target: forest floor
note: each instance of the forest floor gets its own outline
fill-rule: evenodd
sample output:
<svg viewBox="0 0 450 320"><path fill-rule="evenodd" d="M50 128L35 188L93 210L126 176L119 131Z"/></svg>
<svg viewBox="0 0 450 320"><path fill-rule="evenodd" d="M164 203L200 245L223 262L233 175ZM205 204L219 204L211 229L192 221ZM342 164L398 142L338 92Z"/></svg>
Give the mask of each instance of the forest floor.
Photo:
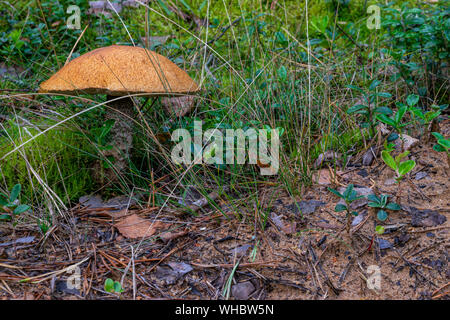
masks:
<svg viewBox="0 0 450 320"><path fill-rule="evenodd" d="M433 151L431 143L412 147L410 157L418 162L408 181L402 182L401 193L392 179L392 172L377 156L372 166L350 165L334 173L326 168L319 171L323 176L304 192L304 196L296 201L280 188L275 188L269 184L260 189L261 206L269 213L265 229L256 226L258 211L248 212L248 205L236 211L246 199L237 199L233 206L219 197L216 201L225 214L207 205L199 210L196 215L167 212L151 206L138 208L131 203L126 209L97 205L100 199L93 197L71 209L64 220L50 229L45 236L24 226L14 230L6 226L0 226L0 299L118 299L119 295L106 292L103 285L107 277L122 283L121 299L194 299L223 299L225 295L237 299L448 299L450 295L448 261L450 200L448 193L450 183L448 174L449 168L445 154ZM373 192L394 195L403 210L390 213L384 225L386 231L381 236L375 233L375 210L367 206L367 201L363 200L353 204L359 215L353 219L350 236L345 229L345 215L333 211L339 199L326 189L330 186L339 189L351 183L361 195ZM442 125L441 132L448 136L450 123L447 119ZM380 283L374 280L380 271ZM227 282L231 274L233 278L231 286ZM76 222L76 230L68 227Z"/></svg>

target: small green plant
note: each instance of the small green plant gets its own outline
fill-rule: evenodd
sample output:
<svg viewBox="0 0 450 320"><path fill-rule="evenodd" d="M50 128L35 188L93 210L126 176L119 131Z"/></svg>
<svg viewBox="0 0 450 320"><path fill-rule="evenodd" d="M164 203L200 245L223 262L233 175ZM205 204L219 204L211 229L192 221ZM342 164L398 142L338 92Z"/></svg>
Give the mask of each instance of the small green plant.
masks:
<svg viewBox="0 0 450 320"><path fill-rule="evenodd" d="M357 216L359 212L355 211L351 211L351 206L350 208L351 203L359 199L363 198L363 196L358 196L357 192L354 189L354 188L353 184L349 184L346 189L342 194L336 190L331 188L328 188L328 190L344 200L346 204L337 204L334 211L339 212L346 211L347 223L346 230L347 228L347 233L350 233L351 219L352 216Z"/></svg>
<svg viewBox="0 0 450 320"><path fill-rule="evenodd" d="M0 220L4 220L9 221L14 219L14 217L29 210L31 206L24 204L20 204L18 200L19 195L21 191L21 184L16 184L12 189L10 193L9 197L1 192L0 195Z"/></svg>
<svg viewBox="0 0 450 320"><path fill-rule="evenodd" d="M384 150L380 153L383 160L391 169L395 171L396 175L396 181L398 182L408 173L414 168L416 164L414 160L400 161L404 158L409 154L409 151L406 151L394 157L392 157L389 150Z"/></svg>
<svg viewBox="0 0 450 320"><path fill-rule="evenodd" d="M375 228L375 232L373 234L369 245L367 249L367 251L370 251L373 245L376 235L376 234L381 235L385 232L385 228L383 226L377 225Z"/></svg>
<svg viewBox="0 0 450 320"><path fill-rule="evenodd" d="M449 167L450 167L450 140L445 138L443 135L437 132L432 132L432 134L437 140L437 144L434 145L433 148L435 151L440 152L445 152L447 155L447 159Z"/></svg>
<svg viewBox="0 0 450 320"><path fill-rule="evenodd" d="M390 108L382 106L378 106L379 98L390 98L392 94L385 92L377 92L376 88L381 84L381 81L375 79L370 84L367 91L360 88L352 85L348 85L347 87L358 91L363 95L364 100L363 104L357 104L351 107L347 110L347 114L360 114L363 118L361 125L362 128L369 128L371 137L375 132L375 128L377 121L377 116L382 115L386 117L392 114L392 110Z"/></svg>
<svg viewBox="0 0 450 320"><path fill-rule="evenodd" d="M409 107L409 110L412 116L418 118L420 121L422 125L427 125L430 123L441 114L441 111L439 106L432 105L432 109L434 109L429 111L425 111L421 108L417 107L416 106L419 101L419 96L412 94L407 97L407 103Z"/></svg>
<svg viewBox="0 0 450 320"><path fill-rule="evenodd" d="M397 174L395 179L398 184L398 189L396 198L398 202L400 198L401 192L401 181L407 173L408 174L414 168L416 164L414 160L410 160L402 161L402 159L406 157L409 153L409 151L406 151L394 157L389 153L393 150L387 151L389 150L384 150L381 152L381 156L384 162Z"/></svg>
<svg viewBox="0 0 450 320"><path fill-rule="evenodd" d="M384 221L388 218L388 214L386 210L390 210L395 211L401 210L401 206L394 202L388 202L389 195L381 194L379 197L373 194L372 194L367 197L369 201L368 205L369 207L378 208L377 216L378 220L383 221Z"/></svg>
<svg viewBox="0 0 450 320"><path fill-rule="evenodd" d="M395 130L398 135L401 135L403 128L407 126L410 123L405 123L403 122L403 118L408 109L408 106L402 103L398 102L396 104L398 108L398 109L395 114L394 114L390 117L385 114L378 114L376 117L379 121L390 126ZM402 141L402 152L403 150L403 139Z"/></svg>
<svg viewBox="0 0 450 320"><path fill-rule="evenodd" d="M383 226L377 225L375 229L375 232L380 235L381 235L385 232L385 228Z"/></svg>
<svg viewBox="0 0 450 320"><path fill-rule="evenodd" d="M117 281L113 281L113 280L109 278L105 280L104 287L104 288L106 292L113 293L122 293L123 291L123 290L120 283Z"/></svg>

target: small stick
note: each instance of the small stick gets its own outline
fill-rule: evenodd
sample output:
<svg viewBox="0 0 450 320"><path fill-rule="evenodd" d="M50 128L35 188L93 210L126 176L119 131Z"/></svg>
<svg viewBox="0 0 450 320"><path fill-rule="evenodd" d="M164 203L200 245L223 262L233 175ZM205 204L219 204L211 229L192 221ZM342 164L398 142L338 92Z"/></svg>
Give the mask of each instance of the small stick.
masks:
<svg viewBox="0 0 450 320"><path fill-rule="evenodd" d="M272 260L272 261L255 262L251 263L245 263L239 264L239 267L254 267L258 266L269 267L274 267L272 266L267 264L276 263L281 263L281 261ZM202 268L218 268L216 267L225 268L233 268L236 266L233 264L211 264L209 265L205 264L193 263L191 262L190 264L197 267Z"/></svg>
<svg viewBox="0 0 450 320"><path fill-rule="evenodd" d="M405 258L399 253L397 249L393 248L392 248L399 256L404 262L410 266L410 268L418 274L424 279L430 283L434 286L437 287L437 285L426 277L419 271Z"/></svg>
<svg viewBox="0 0 450 320"><path fill-rule="evenodd" d="M448 282L448 283L435 290L432 294L432 296L434 296L440 291L450 285L450 282ZM446 293L448 293L447 291Z"/></svg>

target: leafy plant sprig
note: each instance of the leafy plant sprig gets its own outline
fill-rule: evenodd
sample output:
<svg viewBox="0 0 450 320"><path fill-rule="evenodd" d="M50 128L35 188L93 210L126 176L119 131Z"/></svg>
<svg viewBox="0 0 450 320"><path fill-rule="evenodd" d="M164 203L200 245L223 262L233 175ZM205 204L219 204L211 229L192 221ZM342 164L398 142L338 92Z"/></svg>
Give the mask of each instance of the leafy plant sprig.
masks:
<svg viewBox="0 0 450 320"><path fill-rule="evenodd" d="M334 211L339 212L346 211L347 223L346 230L347 228L347 233L350 233L351 217L353 216L357 216L359 212L355 211L351 211L351 206L350 208L351 203L359 199L364 198L364 196L358 196L357 192L354 190L354 186L353 184L349 184L346 189L343 193L341 193L334 189L330 188L328 188L328 190L344 200L346 204L337 204Z"/></svg>
<svg viewBox="0 0 450 320"><path fill-rule="evenodd" d="M382 107L377 107L378 98L390 98L392 95L386 92L377 92L376 89L381 83L381 81L375 79L370 84L367 91L353 85L348 85L347 87L358 91L362 94L364 99L364 103L357 104L351 107L347 110L347 114L359 114L363 116L363 121L361 127L365 128L369 128L371 136L375 133L376 116L382 114L386 116L391 115L392 111L390 108L381 106Z"/></svg>
<svg viewBox="0 0 450 320"><path fill-rule="evenodd" d="M12 189L10 193L9 197L1 192L0 195L0 220L13 220L14 216L18 215L25 212L30 209L30 206L25 204L19 204L18 198L21 191L21 184L16 184Z"/></svg>
<svg viewBox="0 0 450 320"><path fill-rule="evenodd" d="M445 152L447 155L447 159L449 167L450 167L450 140L445 138L443 135L437 132L432 132L432 134L437 140L437 144L434 145L433 148L435 151L440 152Z"/></svg>
<svg viewBox="0 0 450 320"><path fill-rule="evenodd" d="M424 110L416 106L419 100L419 96L417 95L412 94L407 97L407 103L409 107L409 112L415 117L419 118L421 121L423 125L428 125L430 122L441 114L441 111L439 106L432 106L432 110L428 111L424 111Z"/></svg>
<svg viewBox="0 0 450 320"><path fill-rule="evenodd" d="M389 195L381 194L379 197L373 194L371 194L367 197L369 201L368 205L369 207L378 208L377 216L378 220L383 221L385 221L388 217L388 213L385 211L388 210L396 211L401 210L401 206L394 202L388 202Z"/></svg>
<svg viewBox="0 0 450 320"><path fill-rule="evenodd" d="M394 157L390 154L390 151L386 150L381 151L381 156L383 160L391 169L395 171L397 178L396 176L396 181L398 182L409 172L414 168L416 164L414 160L412 160L400 161L404 158L409 154L409 151L406 151Z"/></svg>
<svg viewBox="0 0 450 320"><path fill-rule="evenodd" d="M402 159L406 157L409 153L409 151L406 151L394 157L389 153L393 150L384 150L381 152L381 156L384 162L395 172L396 176L395 180L398 184L398 189L396 198L398 202L401 194L401 181L407 173L408 174L414 168L416 164L414 160L410 160L402 161Z"/></svg>
<svg viewBox="0 0 450 320"><path fill-rule="evenodd" d="M398 109L395 114L394 114L390 117L389 117L385 114L378 114L376 117L379 121L388 125L394 128L395 131L399 134L401 134L404 127L408 125L410 123L405 123L403 122L403 118L408 109L408 106L398 102L396 104L398 108Z"/></svg>
<svg viewBox="0 0 450 320"><path fill-rule="evenodd" d="M120 282L116 281L111 280L113 279L107 278L104 284L104 288L106 292L115 293L122 293L123 291Z"/></svg>

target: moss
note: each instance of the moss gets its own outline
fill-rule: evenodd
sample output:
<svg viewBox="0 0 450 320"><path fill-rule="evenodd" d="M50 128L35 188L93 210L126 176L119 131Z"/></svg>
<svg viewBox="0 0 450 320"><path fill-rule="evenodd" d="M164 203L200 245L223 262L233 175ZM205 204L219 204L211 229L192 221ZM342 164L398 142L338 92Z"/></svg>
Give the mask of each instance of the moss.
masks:
<svg viewBox="0 0 450 320"><path fill-rule="evenodd" d="M66 128L55 128L31 141L15 152L0 161L0 183L1 187L8 190L17 183L22 184L22 196L29 200L33 199L38 194L43 192L43 186L32 172L31 168L60 198L66 204L89 192L92 186L91 173L88 167L89 163L89 156L84 152L86 141L83 137ZM0 134L0 159L12 150L38 133L37 129L29 127L20 127L11 120Z"/></svg>

